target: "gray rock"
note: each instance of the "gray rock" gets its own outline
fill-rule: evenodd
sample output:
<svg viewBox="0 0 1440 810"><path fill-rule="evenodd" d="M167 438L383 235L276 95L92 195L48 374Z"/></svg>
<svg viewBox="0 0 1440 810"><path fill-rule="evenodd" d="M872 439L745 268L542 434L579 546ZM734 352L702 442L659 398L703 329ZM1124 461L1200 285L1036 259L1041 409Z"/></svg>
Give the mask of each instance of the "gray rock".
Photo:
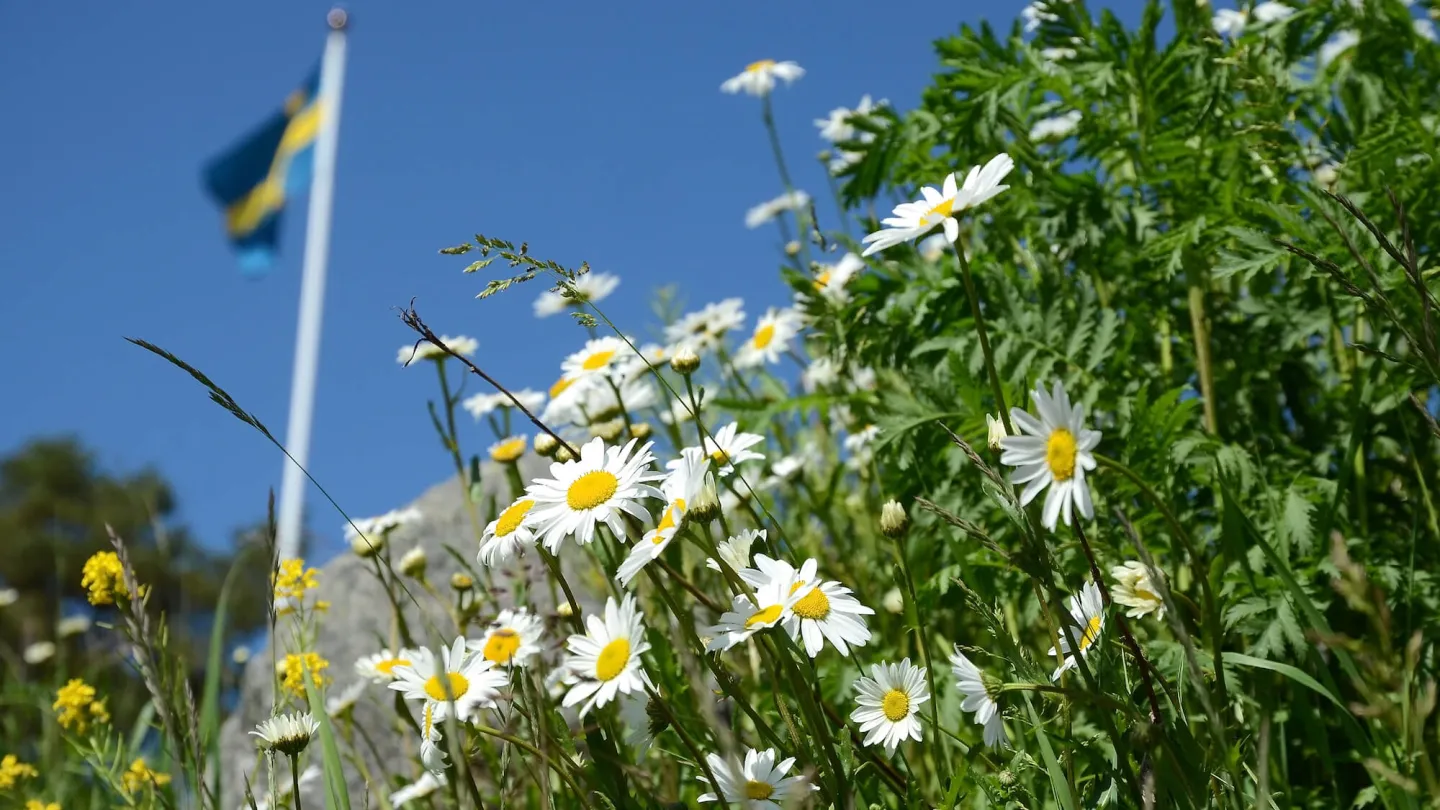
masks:
<svg viewBox="0 0 1440 810"><path fill-rule="evenodd" d="M320 567L319 598L330 601L330 608L322 620L315 647L330 663L330 696L334 697L359 680L352 665L356 659L393 645L392 606L368 562L347 551ZM394 530L389 539L391 563L398 567L400 556L413 547L423 548L428 558L427 580L441 599L454 601L449 578L462 567L446 548L447 543L476 568L477 535L467 515L459 481L453 478L433 487L410 505L421 512L421 520ZM354 750L377 781L368 790L361 770L348 761L345 768L353 808L376 808L397 786L383 775L418 778L418 740L413 730L400 725L393 708L395 693L381 685L370 685L354 709L354 723L369 730L373 748L356 736ZM220 743L224 808L244 807L244 780L249 777L257 802L267 796L266 768L248 732L271 714L274 682L272 656L268 648L254 655L244 670L237 707L222 725ZM507 566L509 575L495 575L493 594L502 607L513 603L512 577L531 583L526 603L546 617L549 629L559 624L543 562L533 551ZM402 600L401 608L416 643L434 649L456 637L455 624L439 600L407 578L414 600ZM566 555L565 574L585 612L596 612L604 603L603 574L582 555ZM488 462L481 468L482 494L476 507L482 530L492 509L502 509L514 498L503 468ZM306 807L323 807L324 784L318 779L300 787ZM547 461L528 454L519 465L523 481L545 474ZM547 632L547 654L557 655L565 631ZM276 763L276 782L289 786L288 766L281 756ZM306 764L320 765L318 741L303 756ZM281 620L279 654L288 652L289 633ZM494 610L488 606L481 611L481 622L493 618ZM345 735L345 723L336 730Z"/></svg>

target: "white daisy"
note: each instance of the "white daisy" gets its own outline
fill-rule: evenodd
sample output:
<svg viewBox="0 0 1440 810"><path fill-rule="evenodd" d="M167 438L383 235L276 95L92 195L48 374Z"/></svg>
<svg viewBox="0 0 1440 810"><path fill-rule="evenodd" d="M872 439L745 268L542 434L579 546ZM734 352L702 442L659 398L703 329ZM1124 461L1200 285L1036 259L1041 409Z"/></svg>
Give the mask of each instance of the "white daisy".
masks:
<svg viewBox="0 0 1440 810"><path fill-rule="evenodd" d="M759 97L768 95L775 87L776 79L782 80L788 85L802 77L806 71L793 61L778 62L770 59L764 59L749 64L742 73L724 82L721 86L721 91L730 94L744 93Z"/></svg>
<svg viewBox="0 0 1440 810"><path fill-rule="evenodd" d="M1082 113L1076 110L1072 110L1060 115L1045 118L1038 121L1033 125L1029 133L1030 141L1044 141L1054 139L1061 139L1072 133L1077 127L1082 118Z"/></svg>
<svg viewBox="0 0 1440 810"><path fill-rule="evenodd" d="M319 724L309 712L298 712L291 714L280 714L261 722L250 734L258 737L267 749L276 750L293 757L305 749L314 735L318 732Z"/></svg>
<svg viewBox="0 0 1440 810"><path fill-rule="evenodd" d="M961 707L964 712L974 712L976 725L983 725L983 738L986 745L991 747L1008 745L1008 740L1001 713L997 702L998 692L992 693L992 687L998 687L998 682L982 673L957 646L950 658L953 672L957 680L957 687L964 696Z"/></svg>
<svg viewBox="0 0 1440 810"><path fill-rule="evenodd" d="M1128 608L1126 615L1131 618L1139 618L1154 613L1158 620L1164 618L1165 606L1152 577L1152 570L1148 568L1141 561L1131 560L1111 568L1111 575L1117 582L1112 591L1113 601ZM1162 576L1157 570L1155 579Z"/></svg>
<svg viewBox="0 0 1440 810"><path fill-rule="evenodd" d="M1093 582L1087 582L1079 595L1070 597L1069 610L1072 621L1070 632L1076 640L1081 655L1088 657L1089 652L1100 639L1104 626L1104 617L1102 597L1098 586ZM1062 630L1060 634L1060 653L1064 655L1063 662L1052 675L1052 680L1058 680L1063 673L1078 665L1072 653L1068 634ZM1046 655L1057 655L1056 649L1051 646Z"/></svg>
<svg viewBox="0 0 1440 810"><path fill-rule="evenodd" d="M482 418L498 409L510 408L514 407L514 401L504 393L480 393L467 398L462 402L462 406L477 420ZM532 412L539 410L546 403L546 394L527 388L511 392L516 400L528 410Z"/></svg>
<svg viewBox="0 0 1440 810"><path fill-rule="evenodd" d="M743 810L780 810L782 804L801 797L819 787L807 784L803 776L787 776L796 761L793 757L776 763L777 754L773 748L762 751L748 748L743 763L737 759L727 760L715 754L707 754L706 759L718 785L713 785L702 774L698 779L710 786L711 792L700 795L696 801L704 803L717 801L717 790L727 804Z"/></svg>
<svg viewBox="0 0 1440 810"><path fill-rule="evenodd" d="M373 654L365 656L357 660L354 665L355 671L360 677L376 683L390 683L398 677L396 670L399 668L412 666L418 655L414 650L403 650L393 652L387 648Z"/></svg>
<svg viewBox="0 0 1440 810"><path fill-rule="evenodd" d="M422 705L420 757L422 764L430 773L442 774L448 762L441 744L443 737L439 729L436 709L439 704L433 701L426 701Z"/></svg>
<svg viewBox="0 0 1440 810"><path fill-rule="evenodd" d="M543 621L523 607L502 610L489 627L483 639L468 641L468 648L496 666L526 666L526 660L542 651L539 643L543 630Z"/></svg>
<svg viewBox="0 0 1440 810"><path fill-rule="evenodd" d="M485 527L476 560L482 565L489 566L498 560L502 562L511 558L524 549L535 546L534 517L531 512L536 502L529 497L521 497L507 507Z"/></svg>
<svg viewBox="0 0 1440 810"><path fill-rule="evenodd" d="M529 438L523 435L516 435L507 437L489 446L486 451L491 460L497 463L516 463L525 453L529 447Z"/></svg>
<svg viewBox="0 0 1440 810"><path fill-rule="evenodd" d="M597 302L602 300L615 290L620 280L617 275L603 272L591 272L580 276L572 283L573 291L579 298L570 297L555 289L544 292L535 301L533 307L535 316L541 318L558 314L571 307L579 307L588 302Z"/></svg>
<svg viewBox="0 0 1440 810"><path fill-rule="evenodd" d="M1295 14L1295 9L1282 3L1268 0L1255 6L1252 13L1255 20L1260 23L1266 24L1283 20Z"/></svg>
<svg viewBox="0 0 1440 810"><path fill-rule="evenodd" d="M1351 30L1342 30L1337 32L1322 45L1317 55L1318 64L1322 68L1332 62L1342 54L1356 46L1360 40L1358 33Z"/></svg>
<svg viewBox="0 0 1440 810"><path fill-rule="evenodd" d="M1003 420L986 412L985 416L987 429L987 444L990 449L997 452L1001 450L1003 441L1008 435Z"/></svg>
<svg viewBox="0 0 1440 810"><path fill-rule="evenodd" d="M731 422L712 435L705 438L704 451L717 465L717 474L722 477L730 475L734 470L736 464L751 460L763 460L764 455L748 449L764 441L764 437L756 434L738 432L738 422Z"/></svg>
<svg viewBox="0 0 1440 810"><path fill-rule="evenodd" d="M1034 32L1045 22L1054 22L1059 20L1058 16L1046 10L1047 6L1045 0L1036 0L1022 9L1021 16L1024 21L1024 31L1029 32Z"/></svg>
<svg viewBox="0 0 1440 810"><path fill-rule="evenodd" d="M745 217L746 228L753 229L773 220L784 211L802 211L808 208L810 201L810 197L806 192L799 190L792 190L773 199L757 205L748 210Z"/></svg>
<svg viewBox="0 0 1440 810"><path fill-rule="evenodd" d="M642 760L651 746L654 736L648 709L650 697L642 691L622 696L619 700L619 714L621 722L626 730L625 741L634 751L637 761Z"/></svg>
<svg viewBox="0 0 1440 810"><path fill-rule="evenodd" d="M588 340L583 348L567 357L562 364L565 379L573 380L613 369L612 365L632 353L627 343L617 337L607 336Z"/></svg>
<svg viewBox="0 0 1440 810"><path fill-rule="evenodd" d="M1027 505L1042 491L1048 489L1042 519L1043 526L1053 531L1061 518L1067 526L1071 524L1072 510L1087 520L1093 516L1093 503L1084 475L1097 466L1093 452L1102 437L1101 432L1084 428L1084 406L1073 406L1061 382L1056 381L1049 396L1039 385L1032 393L1032 400L1040 415L1038 419L1019 408L1011 408L1011 422L1022 434L1001 439L1003 451L1000 462L1017 468L1011 479L1014 484L1027 484L1020 497L1021 505Z"/></svg>
<svg viewBox="0 0 1440 810"><path fill-rule="evenodd" d="M813 659L817 656L828 639L841 655L849 656L849 647L863 647L872 636L860 615L873 615L874 611L854 598L850 589L835 581L816 582L809 578L796 593L800 597L791 607L792 614L784 623L792 639L802 637L807 654ZM802 574L816 562L811 558L801 569Z"/></svg>
<svg viewBox="0 0 1440 810"><path fill-rule="evenodd" d="M802 316L794 309L772 307L758 320L754 332L737 351L734 358L736 368L754 368L765 364L778 362L784 352L790 348L791 341L800 331L803 325Z"/></svg>
<svg viewBox="0 0 1440 810"><path fill-rule="evenodd" d="M1247 19L1247 14L1243 11L1232 9L1217 9L1212 19L1212 25L1217 34L1223 37L1237 37L1243 32Z"/></svg>
<svg viewBox="0 0 1440 810"><path fill-rule="evenodd" d="M335 717L347 711L355 706L367 688L368 684L365 680L355 680L343 690L327 698L326 703L326 712L328 716Z"/></svg>
<svg viewBox="0 0 1440 810"><path fill-rule="evenodd" d="M774 626L789 618L792 607L799 597L795 587L797 579L793 574L789 577L777 577L756 588L754 599L745 593L733 597L731 610L723 613L717 624L707 629L705 634L712 639L706 649L711 652L727 650L747 640L756 633Z"/></svg>
<svg viewBox="0 0 1440 810"><path fill-rule="evenodd" d="M688 346L698 352L714 348L722 344L726 333L741 328L745 320L742 298L730 298L708 304L700 310L688 313L666 327L665 332L666 341L674 347Z"/></svg>
<svg viewBox="0 0 1440 810"><path fill-rule="evenodd" d="M641 657L650 647L644 636L641 614L632 595L627 594L620 605L612 597L607 599L603 618L593 615L586 617L587 633L571 635L567 641L568 654L564 665L567 673L564 681L572 686L563 699L563 706L570 707L580 704L580 717L584 716L591 708L604 706L621 694L643 692L649 682L643 670Z"/></svg>
<svg viewBox="0 0 1440 810"><path fill-rule="evenodd" d="M457 636L452 645L442 649L439 658L426 648L419 649L411 667L395 667L396 680L389 684L390 688L399 692L407 699L433 702L436 706L434 719L437 724L450 715L452 698L456 718L462 720L469 718L476 707L493 705L501 687L507 683L507 676L494 670L492 662L481 656L469 654L466 649L466 641L463 636Z"/></svg>
<svg viewBox="0 0 1440 810"><path fill-rule="evenodd" d="M862 469L869 466L874 456L873 444L880 434L880 427L871 424L849 434L843 441L843 446L851 455L845 464L852 469Z"/></svg>
<svg viewBox="0 0 1440 810"><path fill-rule="evenodd" d="M802 373L802 384L807 393L827 388L837 383L840 377L840 366L832 359L828 357L820 357L812 360ZM779 467L780 461L774 466Z"/></svg>
<svg viewBox="0 0 1440 810"><path fill-rule="evenodd" d="M964 211L984 203L1010 187L999 183L1013 169L1014 163L1008 154L1001 153L982 166L973 166L962 184L957 184L956 175L952 173L944 181L942 191L927 186L921 189L922 200L897 205L890 217L882 221L886 228L865 236L862 242L868 245L861 256L869 256L887 248L923 236L938 225L942 226L947 240L953 244L959 236L959 224L956 217Z"/></svg>
<svg viewBox="0 0 1440 810"><path fill-rule="evenodd" d="M392 510L376 517L356 519L346 524L344 529L346 538L356 552L360 553L362 549L372 553L379 550L385 543L392 532L406 525L416 523L423 517L419 510L412 507L398 510Z"/></svg>
<svg viewBox="0 0 1440 810"><path fill-rule="evenodd" d="M819 128L821 137L833 143L857 140L857 135L862 139L871 133L858 131L851 122L853 117L867 115L878 107L885 106L888 102L884 99L874 103L868 94L863 96L859 104L854 110L843 107L832 109L826 118L814 120L815 125Z"/></svg>
<svg viewBox="0 0 1440 810"><path fill-rule="evenodd" d="M856 681L858 707L850 718L860 724L860 731L865 734L863 745L871 745L879 741L891 755L898 745L907 738L919 741L923 738L919 715L919 706L930 699L925 679L926 669L914 666L907 657L899 664L879 664L871 666L871 677L862 677Z"/></svg>
<svg viewBox="0 0 1440 810"><path fill-rule="evenodd" d="M449 356L437 346L427 341L421 341L417 344L408 344L397 350L397 362L403 366L407 366L421 360L443 360ZM478 340L465 336L456 336L442 335L439 340L457 354L464 356L474 355L478 348Z"/></svg>
<svg viewBox="0 0 1440 810"><path fill-rule="evenodd" d="M642 498L663 498L663 494L648 482L663 478L661 474L647 471L653 459L650 441L635 451L636 440L632 439L625 446L606 448L603 439L593 438L580 448L580 459L549 465L552 478L535 480L527 489L527 495L535 501L534 513L535 531L552 553L557 553L564 538L574 535L579 544L588 544L595 539L597 523L605 523L622 542L627 537L622 516L627 514L647 523L651 516L639 503Z"/></svg>
<svg viewBox="0 0 1440 810"><path fill-rule="evenodd" d="M718 544L717 549L719 557L733 570L738 573L750 567L750 549L757 539L762 541L766 539L766 529L756 530L743 530L739 535L730 538ZM720 564L713 558L707 558L706 567L716 571L722 571Z"/></svg>
<svg viewBox="0 0 1440 810"><path fill-rule="evenodd" d="M647 564L661 555L682 525L688 510L705 481L710 461L699 448L692 447L682 450L682 457L666 464L670 471L659 488L667 502L656 527L645 534L641 542L637 543L619 567L616 579L627 587L633 579Z"/></svg>
<svg viewBox="0 0 1440 810"><path fill-rule="evenodd" d="M389 798L390 805L396 809L416 799L426 797L447 784L447 778L442 774L438 774L428 770L415 782L392 793Z"/></svg>

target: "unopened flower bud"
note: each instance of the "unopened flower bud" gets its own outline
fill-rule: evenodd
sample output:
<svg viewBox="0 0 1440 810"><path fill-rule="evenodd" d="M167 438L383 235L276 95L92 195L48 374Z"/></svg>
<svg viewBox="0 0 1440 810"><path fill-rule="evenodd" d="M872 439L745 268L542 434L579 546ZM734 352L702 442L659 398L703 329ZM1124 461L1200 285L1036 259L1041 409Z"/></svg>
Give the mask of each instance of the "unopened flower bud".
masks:
<svg viewBox="0 0 1440 810"><path fill-rule="evenodd" d="M457 572L451 575L450 584L453 589L457 591L467 591L473 588L475 583L472 577L462 572Z"/></svg>
<svg viewBox="0 0 1440 810"><path fill-rule="evenodd" d="M385 534L377 534L369 535L357 533L350 536L350 545L353 553L364 559L375 557L384 547L386 540Z"/></svg>
<svg viewBox="0 0 1440 810"><path fill-rule="evenodd" d="M237 665L245 665L251 657L252 653L248 646L242 645L236 647L232 653L232 661Z"/></svg>
<svg viewBox="0 0 1440 810"><path fill-rule="evenodd" d="M1016 783L1016 775L1010 769L1004 769L998 774L997 778L1001 786L1006 787L1013 787Z"/></svg>
<svg viewBox="0 0 1440 810"><path fill-rule="evenodd" d="M883 504L880 520L880 527L883 534L891 538L897 538L903 535L908 527L908 519L902 506L896 501L892 499Z"/></svg>
<svg viewBox="0 0 1440 810"><path fill-rule="evenodd" d="M648 729L651 736L657 736L670 726L670 719L668 714L655 698L647 700L646 709L648 721Z"/></svg>
<svg viewBox="0 0 1440 810"><path fill-rule="evenodd" d="M548 458L553 456L556 452L559 446L558 440L553 436L547 433L540 433L535 436L533 444L535 452L540 456Z"/></svg>
<svg viewBox="0 0 1440 810"><path fill-rule="evenodd" d="M828 150L821 150L817 155L818 160L823 163L829 163L833 157L832 151Z"/></svg>
<svg viewBox="0 0 1440 810"><path fill-rule="evenodd" d="M568 618L574 615L574 609L568 600L557 603L556 613L563 618Z"/></svg>
<svg viewBox="0 0 1440 810"><path fill-rule="evenodd" d="M401 559L398 566L400 572L407 576L418 579L423 579L428 562L427 556L423 548L416 547L405 553Z"/></svg>
<svg viewBox="0 0 1440 810"><path fill-rule="evenodd" d="M693 374L699 367L701 363L701 358L694 348L687 345L680 348L671 359L670 363L672 370L684 375Z"/></svg>
<svg viewBox="0 0 1440 810"><path fill-rule="evenodd" d="M904 608L903 597L900 590L896 587L889 590L882 598L882 606L889 612L893 614L899 614L903 612Z"/></svg>
<svg viewBox="0 0 1440 810"><path fill-rule="evenodd" d="M561 463L569 462L574 459L574 455L565 445L561 445L556 448L554 455L554 460Z"/></svg>
<svg viewBox="0 0 1440 810"><path fill-rule="evenodd" d="M993 451L999 452L1002 448L1002 440L1008 436L1002 419L994 417L987 413L986 415L987 433L987 440L989 448Z"/></svg>
<svg viewBox="0 0 1440 810"><path fill-rule="evenodd" d="M784 250L787 256L793 257L799 254L801 247L799 241L793 240L784 245Z"/></svg>
<svg viewBox="0 0 1440 810"><path fill-rule="evenodd" d="M634 438L642 441L648 438L653 432L653 427L648 423L641 422L632 424L630 428L630 435Z"/></svg>
<svg viewBox="0 0 1440 810"><path fill-rule="evenodd" d="M614 442L620 438L626 427L624 420L618 418L590 425L590 431L592 435L598 436L608 443Z"/></svg>

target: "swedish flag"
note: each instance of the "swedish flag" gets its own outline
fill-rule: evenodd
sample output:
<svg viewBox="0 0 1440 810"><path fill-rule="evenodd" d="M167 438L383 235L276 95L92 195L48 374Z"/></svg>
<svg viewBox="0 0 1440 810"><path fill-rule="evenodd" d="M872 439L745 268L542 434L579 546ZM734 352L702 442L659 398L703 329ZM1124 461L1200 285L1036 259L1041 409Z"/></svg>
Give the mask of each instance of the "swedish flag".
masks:
<svg viewBox="0 0 1440 810"><path fill-rule="evenodd" d="M318 66L309 79L286 100L284 107L232 147L211 161L204 169L204 184L224 210L226 235L236 250L242 270L249 274L260 274L271 266L278 244L281 214L289 197L304 190L309 182L312 170L314 145L320 130L322 107L318 101L319 71Z"/></svg>

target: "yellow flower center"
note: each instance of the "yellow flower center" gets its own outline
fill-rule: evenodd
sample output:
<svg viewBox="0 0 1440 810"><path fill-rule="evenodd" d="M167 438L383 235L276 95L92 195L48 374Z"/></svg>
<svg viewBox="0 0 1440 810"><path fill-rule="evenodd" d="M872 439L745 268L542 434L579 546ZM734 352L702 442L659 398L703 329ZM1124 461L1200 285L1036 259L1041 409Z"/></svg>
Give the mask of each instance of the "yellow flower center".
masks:
<svg viewBox="0 0 1440 810"><path fill-rule="evenodd" d="M714 461L716 465L721 467L730 464L730 458L726 452L722 449L717 449L710 454L710 458Z"/></svg>
<svg viewBox="0 0 1440 810"><path fill-rule="evenodd" d="M553 399L557 397L573 384L574 380L567 378L561 378L549 388L549 397Z"/></svg>
<svg viewBox="0 0 1440 810"><path fill-rule="evenodd" d="M777 63L772 59L764 59L752 63L746 66L745 72L749 73L753 73L765 70L774 67Z"/></svg>
<svg viewBox="0 0 1440 810"><path fill-rule="evenodd" d="M752 338L752 344L757 350L762 350L768 347L774 339L775 333L775 326L772 324L766 324L758 327Z"/></svg>
<svg viewBox="0 0 1440 810"><path fill-rule="evenodd" d="M520 458L527 448L527 440L523 437L515 437L502 442L495 446L490 452L491 459L501 463L512 462Z"/></svg>
<svg viewBox="0 0 1440 810"><path fill-rule="evenodd" d="M816 587L794 604L793 609L794 613L804 619L823 620L827 617L831 609L829 599L820 587Z"/></svg>
<svg viewBox="0 0 1440 810"><path fill-rule="evenodd" d="M744 792L747 799L752 800L762 800L769 799L773 793L773 786L765 782L753 780L748 780L744 787Z"/></svg>
<svg viewBox="0 0 1440 810"><path fill-rule="evenodd" d="M1079 648L1082 653L1095 643L1100 633L1102 620L1098 615L1089 619L1084 633L1079 642Z"/></svg>
<svg viewBox="0 0 1440 810"><path fill-rule="evenodd" d="M938 203L921 216L918 224L922 227L928 227L936 221L951 216L954 203L954 197L945 199Z"/></svg>
<svg viewBox="0 0 1440 810"><path fill-rule="evenodd" d="M520 635L513 628L502 628L492 632L487 640L483 650L483 657L497 664L506 664L511 660L521 645Z"/></svg>
<svg viewBox="0 0 1440 810"><path fill-rule="evenodd" d="M1074 475L1076 465L1077 445L1074 435L1067 428L1057 428L1051 433L1046 445L1046 462L1056 481L1069 481Z"/></svg>
<svg viewBox="0 0 1440 810"><path fill-rule="evenodd" d="M469 685L468 679L458 673L451 672L445 674L448 678L450 693L449 697L457 700L467 693ZM441 675L436 674L428 679L424 687L426 694L431 698L437 701L447 700L445 682L441 680Z"/></svg>
<svg viewBox="0 0 1440 810"><path fill-rule="evenodd" d="M758 611L745 621L745 627L752 627L763 624L770 624L777 620L782 612L782 605L775 604Z"/></svg>
<svg viewBox="0 0 1440 810"><path fill-rule="evenodd" d="M567 489L567 503L573 510L585 510L595 508L605 503L614 496L618 488L618 478L613 474L603 469L582 474Z"/></svg>
<svg viewBox="0 0 1440 810"><path fill-rule="evenodd" d="M379 662L375 665L375 669L382 674L390 677L394 676L393 670L397 667L404 666L412 666L412 661L401 658L393 658Z"/></svg>
<svg viewBox="0 0 1440 810"><path fill-rule="evenodd" d="M904 691L897 689L891 689L882 697L882 711L886 718L892 722L897 722L908 716L910 705L910 698Z"/></svg>
<svg viewBox="0 0 1440 810"><path fill-rule="evenodd" d="M596 661L596 679L603 681L609 681L619 676L624 670L629 662L631 646L627 638L617 638L608 643L601 651Z"/></svg>
<svg viewBox="0 0 1440 810"><path fill-rule="evenodd" d="M606 367L617 352L613 350L602 350L594 353L585 358L581 365L584 370L589 371L594 371Z"/></svg>
<svg viewBox="0 0 1440 810"><path fill-rule="evenodd" d="M814 287L817 291L823 289L830 281L832 274L830 270L825 270L818 275L814 281Z"/></svg>
<svg viewBox="0 0 1440 810"><path fill-rule="evenodd" d="M666 511L657 525L657 533L654 542L658 546L664 539L660 533L676 527L681 519L687 507L684 499L677 498L674 502Z"/></svg>
<svg viewBox="0 0 1440 810"><path fill-rule="evenodd" d="M496 536L501 537L507 536L519 528L523 520L534 505L534 501L527 499L518 501L505 509L498 518L496 528Z"/></svg>

